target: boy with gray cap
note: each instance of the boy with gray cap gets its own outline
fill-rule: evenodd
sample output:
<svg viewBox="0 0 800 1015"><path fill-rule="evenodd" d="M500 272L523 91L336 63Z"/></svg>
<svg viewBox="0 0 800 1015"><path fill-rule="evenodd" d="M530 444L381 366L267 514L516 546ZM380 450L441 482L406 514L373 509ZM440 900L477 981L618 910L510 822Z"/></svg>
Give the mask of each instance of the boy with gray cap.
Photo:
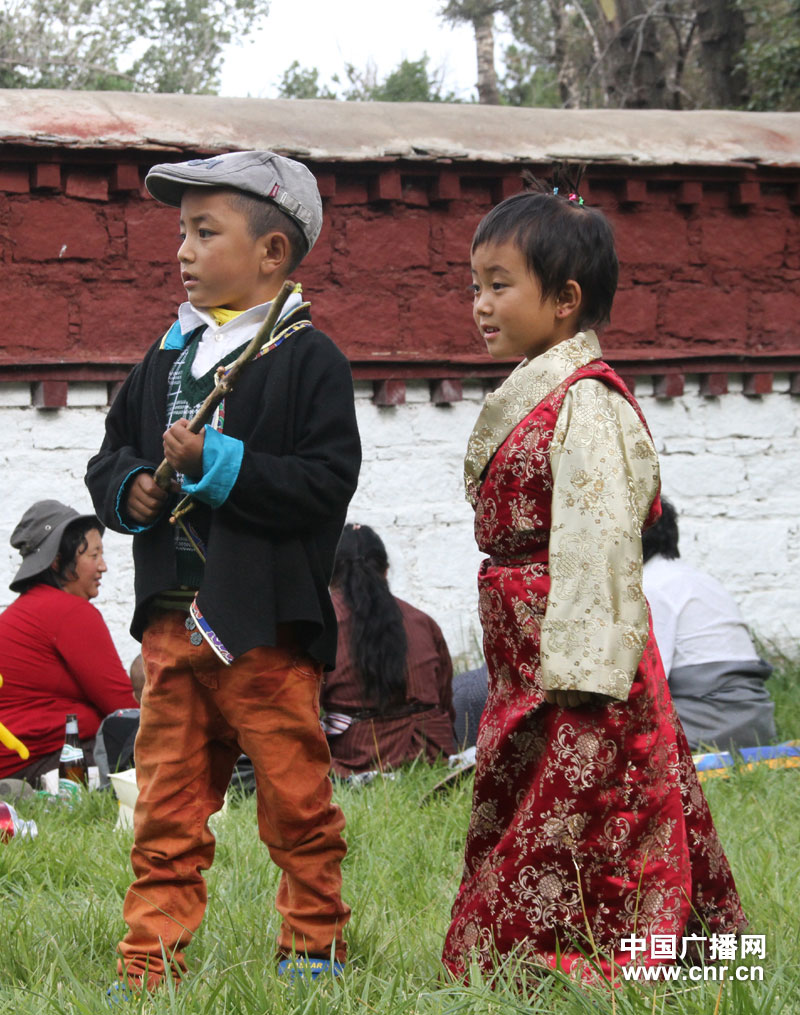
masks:
<svg viewBox="0 0 800 1015"><path fill-rule="evenodd" d="M136 877L123 908L129 931L120 944L119 981L109 993L113 1001L185 973L184 949L202 919L207 895L202 872L210 866L215 846L207 818L220 808L235 762L243 751L255 766L259 834L283 872L276 904L282 918L278 939L279 970L313 976L324 970L339 972L346 954L342 931L350 912L341 900L342 813L331 801L328 748L318 720L321 673L335 664L336 624L328 590L335 550L357 480L360 452L349 363L328 337L314 328L297 286L267 342L201 433L192 433L187 423L213 387L217 365L227 366L254 336L285 280L314 244L322 225L321 202L314 177L303 165L270 152L238 152L203 160L155 166L145 184L156 200L180 208L182 241L177 252L187 296L175 323L128 378L108 413L104 443L88 467L86 480L99 516L109 528L133 534L136 604L131 631L141 641L146 674L136 752L138 794L132 863ZM177 471L176 491L167 495L152 478L162 456ZM191 496L193 508L176 526L168 520L178 493Z"/></svg>

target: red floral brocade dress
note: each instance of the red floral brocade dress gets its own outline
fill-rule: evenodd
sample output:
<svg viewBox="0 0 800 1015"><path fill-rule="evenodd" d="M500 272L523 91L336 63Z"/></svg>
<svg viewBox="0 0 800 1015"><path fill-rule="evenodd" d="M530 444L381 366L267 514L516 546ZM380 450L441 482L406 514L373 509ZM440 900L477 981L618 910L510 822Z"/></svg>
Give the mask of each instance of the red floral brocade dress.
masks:
<svg viewBox="0 0 800 1015"><path fill-rule="evenodd" d="M640 410L618 375L596 359L574 371L517 424L492 456L477 489L475 530L479 549L488 554L479 571L480 612L489 677L489 696L479 729L473 807L466 845L464 870L443 952L443 963L454 975L465 977L472 958L487 972L511 954L527 965L557 967L585 980L616 978L612 967L631 962L631 951L620 947L625 938L672 934L679 945L682 937L736 932L746 921L669 692L651 628L626 699L599 707L561 708L544 702L541 674L540 633L551 585L549 567L552 479L549 451L559 411L570 386L585 377L598 380L624 397L643 421ZM635 960L648 965L669 960L652 956L648 950ZM659 516L658 497L650 504L648 524Z"/></svg>

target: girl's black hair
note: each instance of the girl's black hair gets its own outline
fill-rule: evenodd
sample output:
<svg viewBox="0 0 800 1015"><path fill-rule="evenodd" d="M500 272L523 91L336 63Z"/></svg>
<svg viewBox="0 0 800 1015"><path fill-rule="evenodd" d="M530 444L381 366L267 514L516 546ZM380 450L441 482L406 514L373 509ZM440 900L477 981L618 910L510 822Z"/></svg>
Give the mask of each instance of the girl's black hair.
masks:
<svg viewBox="0 0 800 1015"><path fill-rule="evenodd" d="M578 327L583 330L608 324L618 280L619 268L611 226L602 212L570 199L569 183L557 193L543 191L541 182L529 177L527 182L539 188L536 192L528 190L504 200L489 212L479 224L472 240L472 253L483 244L513 242L524 255L529 269L539 282L543 300L558 297L568 280L573 279L580 285L582 297Z"/></svg>
<svg viewBox="0 0 800 1015"><path fill-rule="evenodd" d="M678 546L679 542L679 534L676 509L667 498L662 496L661 501L662 513L660 519L642 534L642 542L643 562L647 562L653 556L660 555L668 559L676 559L680 557Z"/></svg>
<svg viewBox="0 0 800 1015"><path fill-rule="evenodd" d="M352 614L351 653L365 702L382 713L405 702L407 685L407 641L400 607L390 591L386 577L388 559L383 542L371 528L365 525L347 524L344 529L337 549L331 582L332 587L341 592Z"/></svg>
<svg viewBox="0 0 800 1015"><path fill-rule="evenodd" d="M104 526L97 518L83 517L67 525L61 537L57 557L58 565L55 569L50 566L17 586L20 595L39 584L45 584L61 589L65 582L72 580L76 575L75 568L78 555L86 550L88 546L87 533L97 529L102 537L105 530Z"/></svg>

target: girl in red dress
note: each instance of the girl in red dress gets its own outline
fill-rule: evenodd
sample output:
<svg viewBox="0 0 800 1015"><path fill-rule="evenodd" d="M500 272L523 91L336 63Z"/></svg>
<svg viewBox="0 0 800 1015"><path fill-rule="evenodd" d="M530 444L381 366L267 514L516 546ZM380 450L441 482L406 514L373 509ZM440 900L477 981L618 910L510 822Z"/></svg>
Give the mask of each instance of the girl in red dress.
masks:
<svg viewBox="0 0 800 1015"><path fill-rule="evenodd" d="M481 221L471 245L475 321L493 357L523 359L499 389L488 395L470 439L464 467L467 495L475 510L475 540L487 556L479 570L479 602L490 691L478 734L476 779L463 875L442 957L451 973L463 977L473 959L487 972L509 957L527 966L557 968L583 979L618 979L619 965L675 963L690 939L736 932L746 920L669 694L641 584L641 532L660 515L658 459L639 406L616 373L605 363L593 328L608 322L619 269L610 226L602 215L573 196L525 192L503 202Z"/></svg>

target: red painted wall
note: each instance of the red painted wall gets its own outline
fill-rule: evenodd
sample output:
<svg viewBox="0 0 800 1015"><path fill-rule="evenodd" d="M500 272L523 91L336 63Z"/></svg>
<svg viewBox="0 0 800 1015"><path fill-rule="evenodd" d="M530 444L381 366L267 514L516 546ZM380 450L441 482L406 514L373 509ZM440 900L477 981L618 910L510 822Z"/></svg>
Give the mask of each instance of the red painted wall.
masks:
<svg viewBox="0 0 800 1015"><path fill-rule="evenodd" d="M790 360L798 369L797 321L800 316L800 239L797 184L786 171L760 170L744 182L738 169L729 173L601 167L588 173L587 200L607 212L616 232L622 271L612 322L603 339L607 352L628 364L739 356L783 369ZM31 148L0 167L0 252L8 324L3 330L0 369L49 363L111 365L126 369L168 327L183 296L175 254L178 243L177 213L146 198L139 183L147 166L139 152L126 161L98 154ZM315 248L296 274L313 304L315 319L347 353L362 376L453 376L494 371L471 322L468 261L469 241L476 224L498 198L520 189L518 170L501 166L375 165L311 165L319 175L325 206L325 227Z"/></svg>

